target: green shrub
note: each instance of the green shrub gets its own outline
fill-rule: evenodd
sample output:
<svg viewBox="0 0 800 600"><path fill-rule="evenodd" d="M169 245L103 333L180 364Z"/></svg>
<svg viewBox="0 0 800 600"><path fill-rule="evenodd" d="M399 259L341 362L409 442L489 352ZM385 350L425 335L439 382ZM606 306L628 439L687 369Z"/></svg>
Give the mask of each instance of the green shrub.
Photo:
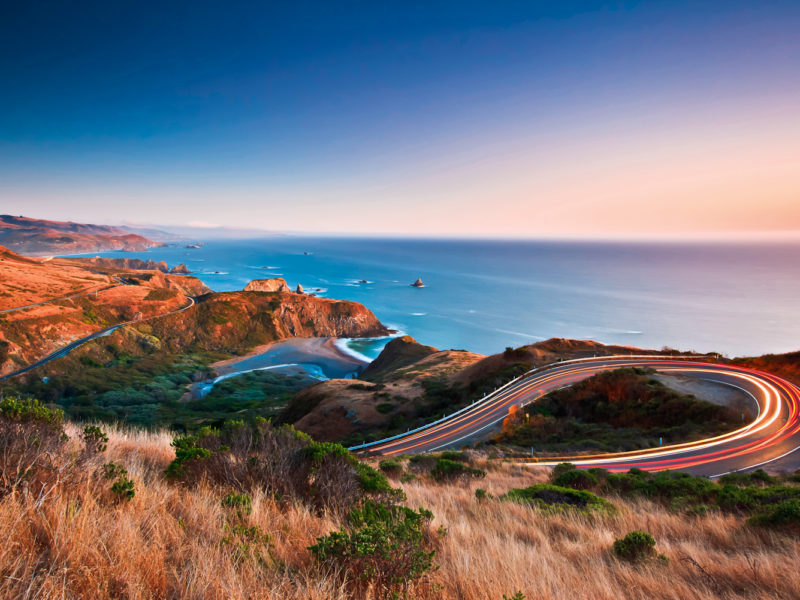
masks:
<svg viewBox="0 0 800 600"><path fill-rule="evenodd" d="M246 494L241 494L234 492L232 492L222 498L221 505L225 508L233 509L240 518L243 518L252 512L252 500L250 496Z"/></svg>
<svg viewBox="0 0 800 600"><path fill-rule="evenodd" d="M433 568L434 549L429 524L433 516L429 511L422 509L415 511L405 506L392 506L368 500L360 507L350 512L345 525L338 531L317 539L317 543L309 547L316 559L325 565L340 569L356 597L363 597L367 588L371 585L380 598L396 598Z"/></svg>
<svg viewBox="0 0 800 600"><path fill-rule="evenodd" d="M519 591L512 595L513 596L507 597L504 593L503 596L503 600L525 600L525 598L524 594L520 591Z"/></svg>
<svg viewBox="0 0 800 600"><path fill-rule="evenodd" d="M490 497L486 490L481 488L477 488L475 491L475 496L477 500L482 501L480 500L485 500Z"/></svg>
<svg viewBox="0 0 800 600"><path fill-rule="evenodd" d="M653 537L649 534L642 531L636 530L628 533L624 538L616 540L613 545L613 552L620 558L633 562L639 562L648 560L656 556L655 547L656 543Z"/></svg>
<svg viewBox="0 0 800 600"><path fill-rule="evenodd" d="M194 435L181 437L173 441L176 457L167 469L169 477L191 484L204 479L243 493L258 489L279 497L289 497L309 502L317 508L344 510L356 504L367 495L393 501L403 497L402 491L392 488L384 474L360 461L341 445L328 442L315 442L307 435L288 426L274 427L266 419L257 419L249 425L241 421L227 422L221 429L203 428Z"/></svg>
<svg viewBox="0 0 800 600"><path fill-rule="evenodd" d="M449 451L445 451L439 454L439 458L454 461L466 463L469 462L469 457L465 452L461 451L455 451L451 450Z"/></svg>
<svg viewBox="0 0 800 600"><path fill-rule="evenodd" d="M403 483L408 483L417 479L417 476L412 473L403 473L400 478L400 482Z"/></svg>
<svg viewBox="0 0 800 600"><path fill-rule="evenodd" d="M103 465L102 469L103 477L108 480L117 478L122 476L127 475L127 470L119 464L112 462L110 462Z"/></svg>
<svg viewBox="0 0 800 600"><path fill-rule="evenodd" d="M111 491L121 499L127 501L131 500L135 494L133 481L125 475L112 484Z"/></svg>
<svg viewBox="0 0 800 600"><path fill-rule="evenodd" d="M589 489L593 488L599 484L599 479L595 474L585 470L579 469L564 470L559 475L551 480L554 485L577 489Z"/></svg>
<svg viewBox="0 0 800 600"><path fill-rule="evenodd" d="M11 493L19 487L31 490L38 494L45 488L56 483L64 470L73 466L73 461L65 454L65 443L68 439L63 429L63 411L47 408L36 399L12 397L0 398L0 495Z"/></svg>
<svg viewBox="0 0 800 600"><path fill-rule="evenodd" d="M557 478L563 473L569 471L576 470L575 464L567 462L563 462L565 463L560 463L553 467L550 478L552 482Z"/></svg>
<svg viewBox="0 0 800 600"><path fill-rule="evenodd" d="M226 546L231 546L239 560L248 559L254 559L262 563L266 563L269 558L269 553L271 542L270 536L262 531L258 525L247 525L241 522L236 522L232 524L226 524L227 535L222 538L221 543Z"/></svg>
<svg viewBox="0 0 800 600"><path fill-rule="evenodd" d="M481 478L486 476L486 472L480 469L474 468L461 462L456 461L444 458L439 458L430 473L433 478L438 481L445 481L463 478Z"/></svg>
<svg viewBox="0 0 800 600"><path fill-rule="evenodd" d="M526 488L517 488L509 490L501 499L529 504L546 511L561 510L577 510L609 512L613 511L613 505L604 499L599 497L592 493L584 490L578 490L547 484L537 484Z"/></svg>
<svg viewBox="0 0 800 600"><path fill-rule="evenodd" d="M395 405L390 402L382 402L377 404L375 408L379 413L383 414L387 414L391 412L395 409Z"/></svg>
<svg viewBox="0 0 800 600"><path fill-rule="evenodd" d="M82 435L85 450L88 454L92 455L104 452L107 448L107 444L109 440L108 436L104 433L100 427L91 425L88 425L84 427Z"/></svg>
<svg viewBox="0 0 800 600"><path fill-rule="evenodd" d="M400 474L403 470L402 463L394 459L386 459L379 462L379 469L385 473L391 475L396 476Z"/></svg>
<svg viewBox="0 0 800 600"><path fill-rule="evenodd" d="M759 514L754 516L749 519L749 523L753 525L785 529L794 533L800 531L800 499L794 498L779 503L767 513Z"/></svg>
<svg viewBox="0 0 800 600"><path fill-rule="evenodd" d="M119 499L126 500L130 500L135 496L134 483L128 476L128 472L123 466L113 462L110 462L103 465L102 470L103 477L108 480L115 479L116 481L112 484L111 489L112 493L116 495Z"/></svg>

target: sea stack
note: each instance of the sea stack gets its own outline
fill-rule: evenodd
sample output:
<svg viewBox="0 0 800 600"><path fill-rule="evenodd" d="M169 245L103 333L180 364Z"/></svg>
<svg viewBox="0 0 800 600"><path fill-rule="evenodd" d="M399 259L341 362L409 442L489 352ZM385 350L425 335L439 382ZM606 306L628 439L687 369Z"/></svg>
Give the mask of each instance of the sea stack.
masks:
<svg viewBox="0 0 800 600"><path fill-rule="evenodd" d="M273 292L290 292L291 290L283 278L272 278L270 279L260 279L251 281L244 289L244 291Z"/></svg>
<svg viewBox="0 0 800 600"><path fill-rule="evenodd" d="M186 275L191 273L189 269L187 268L185 264L181 263L181 264L172 267L170 271L171 274L182 274Z"/></svg>
<svg viewBox="0 0 800 600"><path fill-rule="evenodd" d="M301 294L305 293L304 292L304 290L301 284L298 284L296 289L296 293Z"/></svg>
<svg viewBox="0 0 800 600"><path fill-rule="evenodd" d="M424 283L422 282L421 278L419 278L412 284L410 284L414 287L415 287L419 288L424 287Z"/></svg>

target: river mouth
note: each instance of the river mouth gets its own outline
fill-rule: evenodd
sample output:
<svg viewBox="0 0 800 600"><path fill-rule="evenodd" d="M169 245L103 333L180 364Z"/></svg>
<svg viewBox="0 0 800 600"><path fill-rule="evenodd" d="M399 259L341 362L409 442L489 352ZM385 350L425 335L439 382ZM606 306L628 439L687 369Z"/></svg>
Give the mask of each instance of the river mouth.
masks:
<svg viewBox="0 0 800 600"><path fill-rule="evenodd" d="M193 399L199 399L207 395L217 383L233 377L257 371L273 371L278 374L290 376L303 375L317 381L332 379L345 379L357 377L370 361L372 357L359 351L348 351L349 339L325 337L323 338L292 338L258 347L247 355L215 363L210 366L217 372L217 377L190 385L190 394ZM371 348L373 354L378 346L377 353L392 337L367 339L376 348ZM358 340L353 340L359 349L363 347Z"/></svg>

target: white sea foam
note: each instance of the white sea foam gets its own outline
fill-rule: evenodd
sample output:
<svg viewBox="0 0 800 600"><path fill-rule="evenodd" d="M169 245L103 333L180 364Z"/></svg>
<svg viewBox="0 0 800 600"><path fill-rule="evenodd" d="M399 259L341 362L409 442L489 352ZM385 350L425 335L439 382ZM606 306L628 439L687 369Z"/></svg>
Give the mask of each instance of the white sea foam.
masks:
<svg viewBox="0 0 800 600"><path fill-rule="evenodd" d="M200 397L203 397L209 393L217 383L231 378L240 376L251 372L273 370L293 367L297 367L306 371L311 377L323 381L329 379L319 367L315 365L308 365L296 363L281 364L238 371L219 376L207 383L203 383L198 386Z"/></svg>
<svg viewBox="0 0 800 600"><path fill-rule="evenodd" d="M429 313L421 312L413 312L415 313L410 313L411 316L425 316Z"/></svg>
<svg viewBox="0 0 800 600"><path fill-rule="evenodd" d="M544 337L526 333L496 328L495 331L508 334L531 339L540 340L545 340L546 338Z"/></svg>
<svg viewBox="0 0 800 600"><path fill-rule="evenodd" d="M347 343L353 338L339 338L334 341L335 346L342 352L347 355L352 357L362 362L368 363L372 362L372 359L365 355L351 348Z"/></svg>
<svg viewBox="0 0 800 600"><path fill-rule="evenodd" d="M396 329L397 332L388 336L384 336L369 338L338 338L333 342L339 350L348 355L360 361L368 363L372 362L373 359L358 351L349 346L348 342L354 341L367 342L385 340L389 341L392 339L406 335L405 333L387 323L387 327L391 329Z"/></svg>

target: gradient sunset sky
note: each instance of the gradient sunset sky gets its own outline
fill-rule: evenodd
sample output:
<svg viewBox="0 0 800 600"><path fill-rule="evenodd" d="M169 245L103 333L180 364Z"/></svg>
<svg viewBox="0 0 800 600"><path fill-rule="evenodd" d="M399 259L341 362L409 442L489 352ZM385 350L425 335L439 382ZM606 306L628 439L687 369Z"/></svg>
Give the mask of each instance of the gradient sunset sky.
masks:
<svg viewBox="0 0 800 600"><path fill-rule="evenodd" d="M800 231L800 5L799 1L503 2L8 2L0 7L0 213L99 223L202 224L275 230L430 235L628 237Z"/></svg>

